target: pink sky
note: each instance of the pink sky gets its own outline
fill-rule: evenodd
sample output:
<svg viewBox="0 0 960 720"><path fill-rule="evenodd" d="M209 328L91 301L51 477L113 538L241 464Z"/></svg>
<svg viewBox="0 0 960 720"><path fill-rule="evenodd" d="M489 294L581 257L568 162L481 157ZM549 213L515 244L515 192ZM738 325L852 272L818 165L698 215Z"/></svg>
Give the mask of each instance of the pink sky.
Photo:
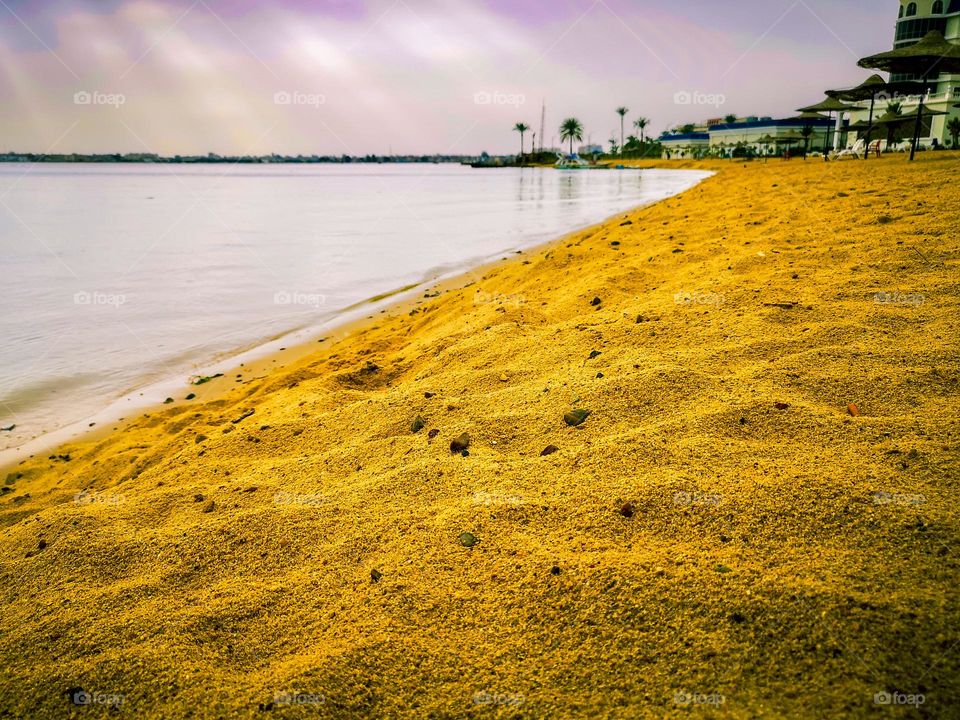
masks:
<svg viewBox="0 0 960 720"><path fill-rule="evenodd" d="M547 101L546 145L550 145L564 116L578 116L592 141L604 144L620 126L613 109L622 104L652 120L647 132L656 135L670 126L729 114L791 116L797 107L821 100L823 89L855 84L869 74L855 67L857 58L891 47L898 5L897 0L689 0L683 3L647 0L313 0L99 0L0 0L0 150L47 152L128 152L252 154L480 153L515 152L519 141L511 126L521 120L539 129L541 100ZM709 98L715 104L677 104L677 93Z"/></svg>

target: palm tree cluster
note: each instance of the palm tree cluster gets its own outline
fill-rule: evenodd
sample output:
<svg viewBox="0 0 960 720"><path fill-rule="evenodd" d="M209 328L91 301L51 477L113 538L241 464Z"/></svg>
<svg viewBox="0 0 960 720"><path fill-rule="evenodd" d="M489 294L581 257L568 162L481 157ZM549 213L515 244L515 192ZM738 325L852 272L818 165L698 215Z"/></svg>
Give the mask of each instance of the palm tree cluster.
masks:
<svg viewBox="0 0 960 720"><path fill-rule="evenodd" d="M615 110L620 119L620 142L618 146L616 139L610 138L611 153L622 155L624 151L637 151L642 149L647 141L645 131L650 122L649 118L643 117L636 118L632 124L639 136L635 135L625 136L625 121L630 109L622 105ZM564 119L559 128L561 142L569 142L569 154L573 155L573 141L582 142L584 131L582 123L575 116ZM530 130L530 126L523 122L517 122L512 129L520 134L520 148L519 163L523 164L524 154L524 134Z"/></svg>

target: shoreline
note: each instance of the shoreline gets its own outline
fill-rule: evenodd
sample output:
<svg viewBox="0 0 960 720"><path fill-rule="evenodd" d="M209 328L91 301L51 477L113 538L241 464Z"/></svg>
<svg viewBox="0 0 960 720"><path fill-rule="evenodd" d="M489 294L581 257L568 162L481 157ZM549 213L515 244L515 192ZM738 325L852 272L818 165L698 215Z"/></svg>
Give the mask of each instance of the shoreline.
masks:
<svg viewBox="0 0 960 720"><path fill-rule="evenodd" d="M628 214L687 192L711 177L716 171L711 169L711 173L680 193L633 206L591 224L572 229L556 237L516 250L507 250L508 256L488 260L384 292L336 311L333 317L319 324L287 331L256 343L244 349L228 352L207 362L194 364L191 375L177 374L136 387L110 401L104 409L33 438L18 446L0 450L0 475L6 474L18 466L45 453L71 445L103 440L111 434L126 429L131 423L155 413L183 403L200 404L220 399L234 387L229 381L247 374L246 382L298 362L315 351L317 343L332 339L331 345L363 329L366 324L375 322L379 314L391 317L408 312L423 302L416 297L421 291L446 293L463 287L461 283L510 261L525 253L533 253L564 241L577 234L602 227L618 216ZM644 166L637 169L706 170L702 167ZM209 377L222 374L201 385L193 385L188 380L193 377ZM147 395L174 397L174 403L143 397ZM194 398L188 400L178 395L193 394Z"/></svg>
<svg viewBox="0 0 960 720"><path fill-rule="evenodd" d="M938 156L868 162L735 164L687 191L482 271L476 284L427 298L410 314L378 315L336 343L196 406L166 407L99 441L67 445L68 457L36 458L19 467L0 495L0 567L7 631L0 635L8 715L57 719L70 709L64 689L123 696L129 711L141 716L253 716L285 693L324 698L310 709L317 717L465 717L485 712L489 698L507 698L524 717L672 717L703 699L724 717L871 718L889 694L924 697L923 713L947 717L960 702L959 495L956 480L960 455L960 216L959 158Z"/></svg>

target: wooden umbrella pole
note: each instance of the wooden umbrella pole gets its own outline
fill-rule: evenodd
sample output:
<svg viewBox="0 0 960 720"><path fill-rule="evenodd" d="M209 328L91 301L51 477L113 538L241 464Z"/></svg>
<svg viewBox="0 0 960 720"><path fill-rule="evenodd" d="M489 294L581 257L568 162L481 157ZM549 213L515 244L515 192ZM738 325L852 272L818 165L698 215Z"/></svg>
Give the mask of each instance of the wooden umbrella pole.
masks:
<svg viewBox="0 0 960 720"><path fill-rule="evenodd" d="M870 150L870 135L871 135L874 112L876 93L871 96L871 103L869 115L868 126L866 136L866 144L864 161L868 160Z"/></svg>
<svg viewBox="0 0 960 720"><path fill-rule="evenodd" d="M914 161L916 151L919 141L921 129L922 117L924 106L924 100L927 88L928 78L928 74L924 73L922 81L922 88L915 126L914 136L910 156L910 162Z"/></svg>

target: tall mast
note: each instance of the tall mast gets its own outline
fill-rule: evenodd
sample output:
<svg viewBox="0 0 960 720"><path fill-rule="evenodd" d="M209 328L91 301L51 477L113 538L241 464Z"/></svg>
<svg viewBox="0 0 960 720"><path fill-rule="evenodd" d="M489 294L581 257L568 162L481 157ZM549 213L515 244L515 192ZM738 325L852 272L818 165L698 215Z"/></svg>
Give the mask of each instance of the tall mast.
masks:
<svg viewBox="0 0 960 720"><path fill-rule="evenodd" d="M540 131L540 151L543 152L543 142L545 123L545 101L542 100L541 122Z"/></svg>

